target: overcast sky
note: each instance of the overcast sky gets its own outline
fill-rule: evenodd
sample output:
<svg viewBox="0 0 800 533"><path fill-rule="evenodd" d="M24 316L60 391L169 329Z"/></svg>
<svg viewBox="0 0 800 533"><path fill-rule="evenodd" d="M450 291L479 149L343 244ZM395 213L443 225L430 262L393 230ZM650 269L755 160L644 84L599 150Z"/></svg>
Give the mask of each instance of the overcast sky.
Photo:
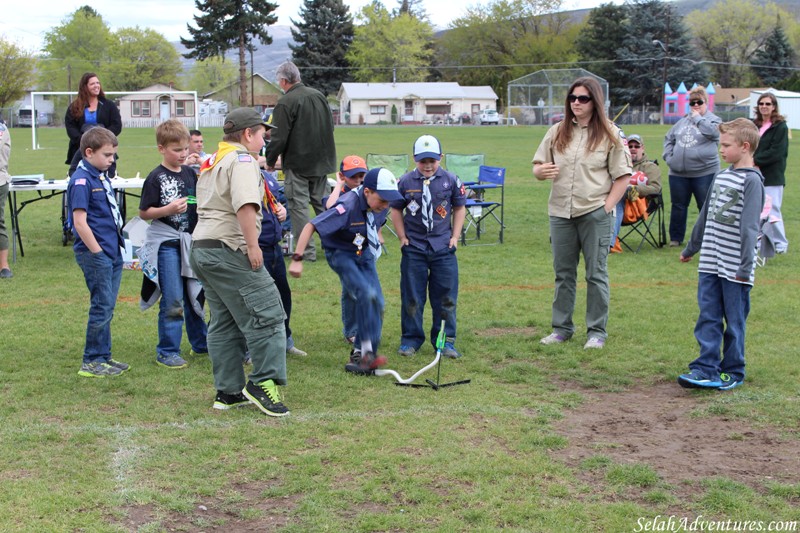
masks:
<svg viewBox="0 0 800 533"><path fill-rule="evenodd" d="M70 14L83 5L91 5L112 29L137 26L154 29L171 41L176 41L182 36L187 38L186 23L193 22L194 10L194 0L18 0L3 0L4 7L0 19L0 34L32 51L38 51L41 47L45 33L52 28L61 24ZM422 0L425 8L435 26L443 29L454 19L464 14L466 7L487 3L486 0ZM290 19L297 19L302 0L275 0L280 5L276 12L278 16L278 25L291 25ZM594 7L602 2L598 0L564 0L564 9L572 9ZM371 0L344 0L353 15ZM391 10L397 6L397 0L383 0L383 4Z"/></svg>

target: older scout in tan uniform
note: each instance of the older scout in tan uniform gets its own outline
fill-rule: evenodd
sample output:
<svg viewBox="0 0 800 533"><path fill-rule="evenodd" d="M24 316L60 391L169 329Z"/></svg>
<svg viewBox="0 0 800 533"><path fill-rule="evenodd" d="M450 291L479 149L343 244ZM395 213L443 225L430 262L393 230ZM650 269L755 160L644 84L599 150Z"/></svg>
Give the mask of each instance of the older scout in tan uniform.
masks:
<svg viewBox="0 0 800 533"><path fill-rule="evenodd" d="M4 211L9 190L9 184L10 176L8 172L8 164L11 146L11 142L9 132L4 123L0 122L0 278L11 278L13 275L8 263L9 236L5 224Z"/></svg>
<svg viewBox="0 0 800 533"><path fill-rule="evenodd" d="M217 393L214 409L228 409L253 403L269 416L286 416L290 412L281 401L278 385L286 385L286 377L284 312L278 290L265 268L258 240L261 228L261 202L265 186L257 162L257 154L264 145L264 134L268 126L254 109L240 108L232 111L225 117L223 142L219 143L218 151L203 163L197 183L197 204L198 222L194 232L190 262L204 288L211 315L207 339ZM253 363L253 369L246 384L242 361L248 349Z"/></svg>

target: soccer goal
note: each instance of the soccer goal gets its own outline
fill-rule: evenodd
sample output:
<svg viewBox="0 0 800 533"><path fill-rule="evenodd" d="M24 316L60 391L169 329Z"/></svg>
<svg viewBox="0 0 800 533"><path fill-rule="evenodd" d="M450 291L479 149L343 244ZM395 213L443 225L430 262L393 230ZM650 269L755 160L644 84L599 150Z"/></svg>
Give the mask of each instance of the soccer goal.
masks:
<svg viewBox="0 0 800 533"><path fill-rule="evenodd" d="M202 126L221 126L221 117L218 124L201 121L197 91L157 90L144 90L132 92L121 92L113 91L105 92L106 98L114 102L120 112L123 131L127 128L154 128L160 123L168 119L178 119L190 129L198 129ZM64 119L69 105L76 95L76 91L31 92L30 121L32 145L33 150L62 148L66 151L66 134L64 130Z"/></svg>

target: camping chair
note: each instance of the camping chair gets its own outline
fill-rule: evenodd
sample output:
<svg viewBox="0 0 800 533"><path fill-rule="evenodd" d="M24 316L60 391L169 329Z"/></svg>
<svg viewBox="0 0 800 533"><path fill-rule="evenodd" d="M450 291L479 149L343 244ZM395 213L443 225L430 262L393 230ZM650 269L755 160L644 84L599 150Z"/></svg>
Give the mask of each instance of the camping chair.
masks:
<svg viewBox="0 0 800 533"><path fill-rule="evenodd" d="M483 233L486 233L486 223L496 222L499 226L499 243L503 244L504 230L504 186L506 170L505 168L480 165L477 182L469 186L469 190L476 195L472 198L467 198L466 205L466 215L464 227L462 231L462 244L466 245L468 241L479 241ZM470 232L474 228L474 237L470 237ZM485 242L479 244L496 244L493 242ZM499 194L499 199L495 197ZM489 199L490 194L493 199Z"/></svg>
<svg viewBox="0 0 800 533"><path fill-rule="evenodd" d="M459 154L445 154L446 169L450 172L456 174L467 187L477 183L480 169L480 166L484 164L485 156L482 154L473 154L469 155Z"/></svg>
<svg viewBox="0 0 800 533"><path fill-rule="evenodd" d="M634 253L638 253L646 241L655 248L662 248L667 242L665 220L665 208L662 193L646 196L647 206L647 214L634 221L623 221L619 236L620 243ZM631 244L636 245L635 251Z"/></svg>
<svg viewBox="0 0 800 533"><path fill-rule="evenodd" d="M397 154L393 155L387 154L380 154L368 153L366 159L367 166L369 169L381 167L385 168L392 172L398 180L403 175L407 172L410 164L410 159L408 154Z"/></svg>

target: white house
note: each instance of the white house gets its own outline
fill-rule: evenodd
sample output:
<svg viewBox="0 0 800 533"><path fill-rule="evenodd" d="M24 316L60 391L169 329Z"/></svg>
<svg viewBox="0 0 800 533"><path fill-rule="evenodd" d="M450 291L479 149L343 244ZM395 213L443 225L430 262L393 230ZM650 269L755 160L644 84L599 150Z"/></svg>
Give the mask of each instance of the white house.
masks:
<svg viewBox="0 0 800 533"><path fill-rule="evenodd" d="M778 107L780 114L786 117L787 125L790 129L800 129L800 93L790 91L778 90L770 88L765 90L752 90L750 93L750 110L755 109L759 98L763 94L767 92L773 93L778 101Z"/></svg>
<svg viewBox="0 0 800 533"><path fill-rule="evenodd" d="M187 92L177 93L173 87L162 84L155 84L139 91L121 96L117 100L117 105L122 119L123 127L154 127L165 120L173 118L180 120L190 128L195 127L196 119L196 96Z"/></svg>
<svg viewBox="0 0 800 533"><path fill-rule="evenodd" d="M491 86L463 87L454 82L418 82L414 83L342 83L338 95L341 113L341 124L363 124L392 123L392 106L397 110L397 123L441 123L467 121L485 109L496 109L497 96Z"/></svg>

